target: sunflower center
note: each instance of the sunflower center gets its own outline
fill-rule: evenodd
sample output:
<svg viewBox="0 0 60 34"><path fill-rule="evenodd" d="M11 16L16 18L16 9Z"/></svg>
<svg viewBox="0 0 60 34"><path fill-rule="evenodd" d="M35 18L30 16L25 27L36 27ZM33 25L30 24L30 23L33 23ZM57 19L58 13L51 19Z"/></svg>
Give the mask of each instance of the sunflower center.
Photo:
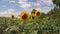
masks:
<svg viewBox="0 0 60 34"><path fill-rule="evenodd" d="M27 17L27 14L24 14L22 17L23 19L27 19L28 15Z"/></svg>
<svg viewBox="0 0 60 34"><path fill-rule="evenodd" d="M14 18L14 16L11 17Z"/></svg>
<svg viewBox="0 0 60 34"><path fill-rule="evenodd" d="M37 12L37 16L41 15L40 14L40 12Z"/></svg>

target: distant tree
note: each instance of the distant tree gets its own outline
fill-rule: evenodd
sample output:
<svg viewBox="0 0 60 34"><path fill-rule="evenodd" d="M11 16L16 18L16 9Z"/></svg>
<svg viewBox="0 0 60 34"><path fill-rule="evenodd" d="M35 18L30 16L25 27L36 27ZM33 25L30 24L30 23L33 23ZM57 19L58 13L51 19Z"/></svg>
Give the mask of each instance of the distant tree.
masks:
<svg viewBox="0 0 60 34"><path fill-rule="evenodd" d="M60 0L52 0L54 4L55 4L60 7Z"/></svg>
<svg viewBox="0 0 60 34"><path fill-rule="evenodd" d="M54 18L54 19L57 18L59 19L60 15L60 9L56 7L53 7L55 8L51 10L47 15L48 16Z"/></svg>

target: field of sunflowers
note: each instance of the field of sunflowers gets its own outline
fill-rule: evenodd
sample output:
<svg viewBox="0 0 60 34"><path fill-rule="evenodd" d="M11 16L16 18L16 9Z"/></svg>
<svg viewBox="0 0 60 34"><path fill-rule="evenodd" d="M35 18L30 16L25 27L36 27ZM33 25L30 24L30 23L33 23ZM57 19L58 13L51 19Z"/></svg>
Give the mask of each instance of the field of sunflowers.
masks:
<svg viewBox="0 0 60 34"><path fill-rule="evenodd" d="M13 15L10 16L12 17L0 17L0 34L60 34L60 9L54 8L54 9L49 12L50 13L45 14L38 10L35 10L35 12L33 11L30 16L29 13L26 11L22 12L20 16L18 17L20 18L17 18Z"/></svg>

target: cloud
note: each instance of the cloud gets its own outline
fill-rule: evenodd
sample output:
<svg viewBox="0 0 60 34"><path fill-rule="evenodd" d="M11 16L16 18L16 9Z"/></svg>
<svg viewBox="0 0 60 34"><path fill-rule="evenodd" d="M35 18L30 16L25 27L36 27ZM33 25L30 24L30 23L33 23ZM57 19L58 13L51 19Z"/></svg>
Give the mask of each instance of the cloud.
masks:
<svg viewBox="0 0 60 34"><path fill-rule="evenodd" d="M4 15L8 14L8 15L13 13L14 10L13 9L9 9L5 11L0 11L0 15Z"/></svg>
<svg viewBox="0 0 60 34"><path fill-rule="evenodd" d="M4 12L0 12L0 14L7 14L7 12L5 10Z"/></svg>
<svg viewBox="0 0 60 34"><path fill-rule="evenodd" d="M21 8L22 8L26 9L31 7L31 4L27 3L27 0L19 0L19 2L18 2Z"/></svg>
<svg viewBox="0 0 60 34"><path fill-rule="evenodd" d="M40 6L40 3L36 2L28 2L31 4L36 6Z"/></svg>
<svg viewBox="0 0 60 34"><path fill-rule="evenodd" d="M22 4L26 3L27 0L18 0L20 1L17 3Z"/></svg>
<svg viewBox="0 0 60 34"><path fill-rule="evenodd" d="M31 7L31 5L26 3L19 6L22 8L27 8Z"/></svg>
<svg viewBox="0 0 60 34"><path fill-rule="evenodd" d="M48 6L53 4L52 0L39 0Z"/></svg>
<svg viewBox="0 0 60 34"><path fill-rule="evenodd" d="M5 11L0 11L0 14L11 14L15 11L13 9L9 9Z"/></svg>
<svg viewBox="0 0 60 34"><path fill-rule="evenodd" d="M46 5L44 6L40 5L42 6L41 10L42 8L42 12L47 13L52 9L54 8L54 6L52 0L39 0L42 1L41 4L42 2Z"/></svg>
<svg viewBox="0 0 60 34"><path fill-rule="evenodd" d="M10 12L14 12L14 9L9 9L6 11Z"/></svg>
<svg viewBox="0 0 60 34"><path fill-rule="evenodd" d="M40 3L36 3L33 5L40 6Z"/></svg>
<svg viewBox="0 0 60 34"><path fill-rule="evenodd" d="M15 0L10 0L9 3L15 3Z"/></svg>
<svg viewBox="0 0 60 34"><path fill-rule="evenodd" d="M0 17L8 17L11 13L12 12L5 11L1 11L0 13Z"/></svg>
<svg viewBox="0 0 60 34"><path fill-rule="evenodd" d="M13 9L9 9L5 11L0 11L0 17L10 17L11 14L14 14L17 18L20 13L14 12L14 10Z"/></svg>

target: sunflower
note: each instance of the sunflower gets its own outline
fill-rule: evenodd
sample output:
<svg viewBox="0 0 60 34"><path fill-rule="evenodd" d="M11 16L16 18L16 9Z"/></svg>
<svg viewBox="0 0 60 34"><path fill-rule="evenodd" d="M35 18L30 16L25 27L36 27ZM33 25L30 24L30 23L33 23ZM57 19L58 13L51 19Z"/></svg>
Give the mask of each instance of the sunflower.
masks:
<svg viewBox="0 0 60 34"><path fill-rule="evenodd" d="M41 11L40 10L36 10L35 15L38 19L41 15Z"/></svg>
<svg viewBox="0 0 60 34"><path fill-rule="evenodd" d="M35 14L32 14L31 17L32 20L36 19L35 18Z"/></svg>
<svg viewBox="0 0 60 34"><path fill-rule="evenodd" d="M16 18L15 17L12 13L11 18L12 19Z"/></svg>
<svg viewBox="0 0 60 34"><path fill-rule="evenodd" d="M20 21L23 22L27 22L29 18L29 13L26 11L25 11L21 13L20 17Z"/></svg>
<svg viewBox="0 0 60 34"><path fill-rule="evenodd" d="M16 19L15 18L14 14L11 14L10 19L11 23L14 23L12 22Z"/></svg>

